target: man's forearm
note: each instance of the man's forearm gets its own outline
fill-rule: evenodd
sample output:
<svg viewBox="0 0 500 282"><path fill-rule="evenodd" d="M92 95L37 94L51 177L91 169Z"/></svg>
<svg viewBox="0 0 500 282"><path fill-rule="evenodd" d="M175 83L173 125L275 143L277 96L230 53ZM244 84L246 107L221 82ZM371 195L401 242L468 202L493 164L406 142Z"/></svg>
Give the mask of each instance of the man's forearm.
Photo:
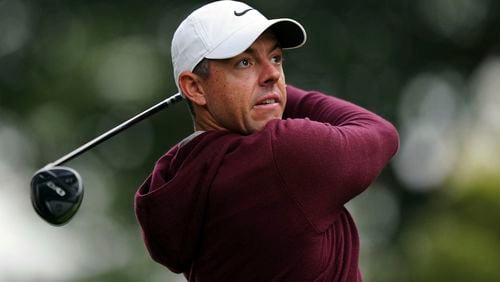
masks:
<svg viewBox="0 0 500 282"><path fill-rule="evenodd" d="M286 90L288 90L287 103L283 118L308 118L315 121L327 123L335 126L352 125L368 125L372 123L385 122L381 117L359 106L335 97L330 96L317 92L307 92L289 85Z"/></svg>

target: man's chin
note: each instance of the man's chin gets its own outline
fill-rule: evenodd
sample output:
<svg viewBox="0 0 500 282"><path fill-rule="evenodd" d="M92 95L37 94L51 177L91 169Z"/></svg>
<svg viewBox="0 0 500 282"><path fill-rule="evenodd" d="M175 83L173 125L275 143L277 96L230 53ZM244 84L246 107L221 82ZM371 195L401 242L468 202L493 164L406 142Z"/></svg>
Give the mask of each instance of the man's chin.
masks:
<svg viewBox="0 0 500 282"><path fill-rule="evenodd" d="M277 117L269 117L263 120L258 121L253 124L251 131L252 131L251 133L260 131L264 129L267 125L270 122L276 120L280 120L281 118L281 116Z"/></svg>

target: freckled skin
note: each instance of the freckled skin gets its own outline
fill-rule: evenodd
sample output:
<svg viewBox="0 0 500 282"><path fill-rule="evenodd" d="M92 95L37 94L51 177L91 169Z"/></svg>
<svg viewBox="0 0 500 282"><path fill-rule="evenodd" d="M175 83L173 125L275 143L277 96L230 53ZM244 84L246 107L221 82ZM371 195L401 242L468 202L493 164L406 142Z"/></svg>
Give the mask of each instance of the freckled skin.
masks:
<svg viewBox="0 0 500 282"><path fill-rule="evenodd" d="M233 58L221 60L210 60L210 77L206 80L201 80L200 85L205 95L205 103L196 109L195 127L199 130L227 130L245 134L249 134L253 132L262 130L271 119L281 119L286 101L286 90L285 79L282 66L282 59L283 53L274 34L265 32L245 52ZM274 95L276 103L269 105L257 105L265 95Z"/></svg>

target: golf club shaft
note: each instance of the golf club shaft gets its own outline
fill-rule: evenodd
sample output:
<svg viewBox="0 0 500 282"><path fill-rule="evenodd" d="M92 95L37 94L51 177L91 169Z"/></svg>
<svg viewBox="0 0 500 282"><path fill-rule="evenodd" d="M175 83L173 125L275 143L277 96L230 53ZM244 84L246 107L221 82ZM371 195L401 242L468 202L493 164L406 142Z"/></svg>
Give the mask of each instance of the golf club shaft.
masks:
<svg viewBox="0 0 500 282"><path fill-rule="evenodd" d="M183 99L180 93L177 93L144 111L138 114L131 118L90 141L71 152L65 155L59 159L53 162L46 165L45 167L49 167L58 166L78 156L91 148L92 148L122 131L130 127L140 121L177 102Z"/></svg>

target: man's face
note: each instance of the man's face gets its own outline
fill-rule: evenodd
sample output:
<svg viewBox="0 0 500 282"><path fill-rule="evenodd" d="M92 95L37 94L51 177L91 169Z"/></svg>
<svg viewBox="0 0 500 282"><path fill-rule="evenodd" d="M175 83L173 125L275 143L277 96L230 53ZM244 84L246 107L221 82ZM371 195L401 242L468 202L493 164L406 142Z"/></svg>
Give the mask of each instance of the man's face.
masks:
<svg viewBox="0 0 500 282"><path fill-rule="evenodd" d="M246 134L262 130L271 119L281 119L286 101L285 79L282 66L283 53L274 35L266 32L259 37L246 51L235 57L228 59L210 61L210 75L208 79L202 82L202 86L205 91L206 106L212 129L224 129Z"/></svg>

